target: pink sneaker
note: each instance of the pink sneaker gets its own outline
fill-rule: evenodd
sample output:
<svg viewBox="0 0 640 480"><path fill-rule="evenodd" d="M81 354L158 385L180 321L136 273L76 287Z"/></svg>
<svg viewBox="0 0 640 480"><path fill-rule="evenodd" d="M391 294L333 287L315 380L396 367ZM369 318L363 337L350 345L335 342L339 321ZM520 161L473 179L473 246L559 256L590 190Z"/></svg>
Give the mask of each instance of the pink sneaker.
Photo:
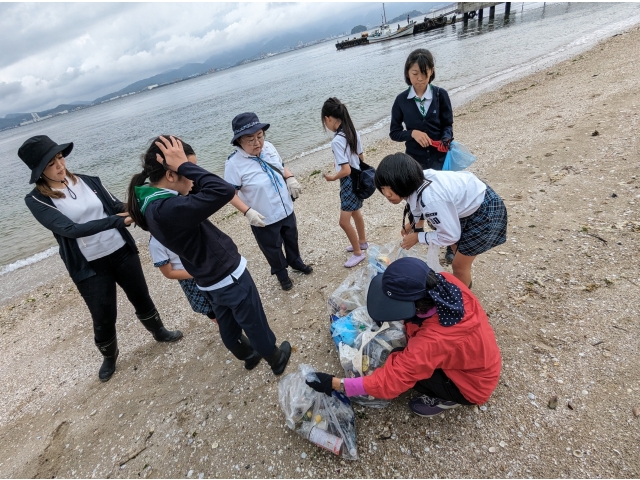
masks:
<svg viewBox="0 0 640 480"><path fill-rule="evenodd" d="M361 243L360 246L361 250L365 250L367 249L369 245L368 242L363 242L365 243ZM352 252L354 251L353 246L349 245L346 249L347 252Z"/></svg>
<svg viewBox="0 0 640 480"><path fill-rule="evenodd" d="M355 255L355 254L350 257L344 265L345 267L350 268L351 268L357 265L366 258L366 254L362 253L361 255Z"/></svg>

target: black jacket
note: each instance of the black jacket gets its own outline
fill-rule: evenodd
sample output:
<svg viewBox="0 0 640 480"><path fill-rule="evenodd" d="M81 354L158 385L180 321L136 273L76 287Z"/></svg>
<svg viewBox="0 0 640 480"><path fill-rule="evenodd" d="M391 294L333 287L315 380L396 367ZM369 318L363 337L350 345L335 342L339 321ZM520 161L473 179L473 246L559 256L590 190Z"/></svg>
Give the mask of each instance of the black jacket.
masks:
<svg viewBox="0 0 640 480"><path fill-rule="evenodd" d="M411 156L425 168L433 168L441 171L446 153L440 152L435 148L430 146L426 148L421 147L411 136L412 129L424 132L433 140L440 140L446 138L453 139L453 113L451 104L447 91L432 84L433 92L432 100L427 111L427 115L423 118L418 109L415 100L407 98L408 90L404 91L395 98L391 113L390 138L395 141L405 142L407 154Z"/></svg>
<svg viewBox="0 0 640 480"><path fill-rule="evenodd" d="M104 187L99 178L85 175L76 175L94 192L101 202L107 217L103 219L90 221L83 224L76 224L56 208L51 198L43 195L36 188L25 196L25 203L36 219L46 228L52 231L59 245L59 253L72 279L76 284L96 274L91 267L79 248L77 239L99 233L116 227L133 252L138 253L134 239L127 230L123 217L115 214L125 212L125 205L115 197Z"/></svg>
<svg viewBox="0 0 640 480"><path fill-rule="evenodd" d="M235 188L219 177L190 162L185 162L176 171L194 182L193 192L186 196L177 196L153 201L146 208L145 217L150 233L164 246L178 255L181 259L186 271L194 278L199 286L208 287L220 281L232 273L239 265L241 258L236 245L231 238L221 231L207 219L231 200L235 194Z"/></svg>

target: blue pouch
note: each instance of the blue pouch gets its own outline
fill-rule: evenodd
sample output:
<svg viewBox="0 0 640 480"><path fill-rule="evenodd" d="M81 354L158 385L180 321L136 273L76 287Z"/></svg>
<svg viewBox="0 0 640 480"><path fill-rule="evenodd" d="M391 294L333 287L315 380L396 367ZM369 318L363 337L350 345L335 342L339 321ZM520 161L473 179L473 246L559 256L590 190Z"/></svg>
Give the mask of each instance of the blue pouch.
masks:
<svg viewBox="0 0 640 480"><path fill-rule="evenodd" d="M476 161L476 157L471 153L469 149L459 142L453 140L451 143L442 168L443 171L459 171L464 170Z"/></svg>

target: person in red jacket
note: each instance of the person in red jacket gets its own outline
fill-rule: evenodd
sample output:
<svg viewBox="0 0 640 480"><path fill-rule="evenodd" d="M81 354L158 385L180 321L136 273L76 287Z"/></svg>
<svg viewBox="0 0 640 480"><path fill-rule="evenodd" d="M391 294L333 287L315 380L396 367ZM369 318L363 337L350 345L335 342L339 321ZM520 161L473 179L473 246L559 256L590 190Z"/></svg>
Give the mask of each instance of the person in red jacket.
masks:
<svg viewBox="0 0 640 480"><path fill-rule="evenodd" d="M370 395L377 398L392 399L412 388L421 394L409 402L410 409L419 416L430 417L460 405L476 405L485 403L497 386L501 368L501 357L494 333L478 300L460 280L448 273L437 274L424 262L415 258L401 258L390 264L383 275L379 275L372 280L367 296L367 309L371 318L379 324L383 322L404 320L408 339L407 348L390 354L385 364L368 376L343 379L317 372L319 381L306 383L316 390L331 395L332 390L342 390L347 396Z"/></svg>

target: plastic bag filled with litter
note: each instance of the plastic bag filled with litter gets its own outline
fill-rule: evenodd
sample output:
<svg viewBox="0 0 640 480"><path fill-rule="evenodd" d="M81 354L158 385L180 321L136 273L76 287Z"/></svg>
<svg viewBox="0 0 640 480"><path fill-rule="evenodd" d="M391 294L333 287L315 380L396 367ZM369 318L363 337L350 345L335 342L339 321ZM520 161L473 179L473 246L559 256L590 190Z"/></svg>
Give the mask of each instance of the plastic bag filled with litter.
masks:
<svg viewBox="0 0 640 480"><path fill-rule="evenodd" d="M443 271L443 269L440 263L439 254L440 248L433 244L429 244L427 249L424 245L418 244L408 250L400 248L395 259L410 257L417 258L425 262L434 272L439 273Z"/></svg>
<svg viewBox="0 0 640 480"><path fill-rule="evenodd" d="M391 242L384 245L369 244L367 251L369 265L375 268L378 273L383 273L391 262L396 258L400 242Z"/></svg>
<svg viewBox="0 0 640 480"><path fill-rule="evenodd" d="M371 280L378 273L376 269L368 264L364 267L350 274L338 287L331 295L328 301L328 312L330 316L334 315L340 317L345 316L355 309L366 305L366 296Z"/></svg>
<svg viewBox="0 0 640 480"><path fill-rule="evenodd" d="M381 328L370 318L365 307L359 307L345 317L334 317L334 321L330 328L332 336L337 347L340 362L345 372L345 378L352 378L370 375L384 364L392 351L406 347L407 342L403 322L394 322L384 323ZM368 396L356 396L350 398L354 402L366 406L376 408L382 408L388 405L389 401Z"/></svg>
<svg viewBox="0 0 640 480"><path fill-rule="evenodd" d="M449 150L446 155L442 170L459 171L464 170L476 161L476 157L471 153L469 149L459 142L454 140L450 143Z"/></svg>
<svg viewBox="0 0 640 480"><path fill-rule="evenodd" d="M287 375L280 380L278 387L280 404L286 419L286 425L305 439L346 459L357 460L357 453L355 423L355 415L349 399L342 393L334 391L331 397L312 389L306 384L306 380L313 381L319 381L312 366L301 364L298 371Z"/></svg>

